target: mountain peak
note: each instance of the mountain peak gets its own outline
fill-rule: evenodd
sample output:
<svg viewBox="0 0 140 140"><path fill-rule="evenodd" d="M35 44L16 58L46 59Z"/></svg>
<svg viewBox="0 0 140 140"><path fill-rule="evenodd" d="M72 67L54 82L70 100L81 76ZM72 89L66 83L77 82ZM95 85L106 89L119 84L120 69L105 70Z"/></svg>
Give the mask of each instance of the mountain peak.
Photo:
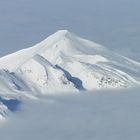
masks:
<svg viewBox="0 0 140 140"><path fill-rule="evenodd" d="M71 32L67 30L59 30L55 33L64 34L65 35L66 34Z"/></svg>
<svg viewBox="0 0 140 140"><path fill-rule="evenodd" d="M140 75L139 71L140 67L136 63L117 54L110 51L102 46L95 43L79 37L71 33L67 30L59 30L40 43L30 48L22 50L10 55L4 57L0 59L0 68L7 70L11 72L1 72L0 77L4 83L0 83L5 86L5 84L12 88L14 86L16 90L19 89L34 89L35 86L38 90L49 91L53 92L56 88L56 87L60 88L60 91L64 89L84 89L89 90L101 88L114 88L131 87L137 83L139 84L140 79L134 75ZM19 85L20 81L22 84Z"/></svg>
<svg viewBox="0 0 140 140"><path fill-rule="evenodd" d="M59 30L40 43L39 43L32 47L25 49L19 51L1 58L0 59L0 92L1 96L0 101L0 122L4 120L10 115L11 111L14 111L13 108L8 107L8 105L11 101L17 106L21 97L26 98L30 98L34 99L38 98L42 94L69 92L85 91L89 91L95 89L109 89L116 88L116 89L133 87L139 85L140 85L140 65L134 61L110 51L101 45L97 44L93 42L79 37L75 35L67 30ZM7 103L7 96L9 101Z"/></svg>
<svg viewBox="0 0 140 140"><path fill-rule="evenodd" d="M68 35L73 34L67 30L59 30L53 34L47 38L47 39L51 37L55 37L53 38L58 37L66 37Z"/></svg>

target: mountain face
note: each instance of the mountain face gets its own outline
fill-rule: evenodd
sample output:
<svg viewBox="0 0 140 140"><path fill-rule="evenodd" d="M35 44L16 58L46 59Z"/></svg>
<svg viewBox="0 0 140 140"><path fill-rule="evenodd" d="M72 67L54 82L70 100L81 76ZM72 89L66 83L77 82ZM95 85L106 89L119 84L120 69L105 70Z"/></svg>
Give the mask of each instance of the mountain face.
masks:
<svg viewBox="0 0 140 140"><path fill-rule="evenodd" d="M0 121L4 121L8 115L12 112L16 110L19 106L21 101L26 98L30 98L34 99L39 97L42 93L43 94L63 92L87 91L95 89L103 89L107 88L112 89L127 88L136 86L140 84L140 63L134 61L130 59L115 53L102 46L90 41L81 38L65 30L57 32L49 37L45 40L38 44L34 46L0 58Z"/></svg>
<svg viewBox="0 0 140 140"><path fill-rule="evenodd" d="M10 112L7 107L8 106L5 106L1 101L0 104L0 122L1 122L5 121L8 116L9 116Z"/></svg>
<svg viewBox="0 0 140 140"><path fill-rule="evenodd" d="M45 40L38 44L34 46L0 58L0 81L1 93L6 93L13 92L11 93L20 92L32 92L35 94L41 93L45 94L53 92L88 90L108 88L126 88L135 86L140 84L140 63L134 61L109 50L106 48L93 42L83 39L65 30L57 32L49 37Z"/></svg>

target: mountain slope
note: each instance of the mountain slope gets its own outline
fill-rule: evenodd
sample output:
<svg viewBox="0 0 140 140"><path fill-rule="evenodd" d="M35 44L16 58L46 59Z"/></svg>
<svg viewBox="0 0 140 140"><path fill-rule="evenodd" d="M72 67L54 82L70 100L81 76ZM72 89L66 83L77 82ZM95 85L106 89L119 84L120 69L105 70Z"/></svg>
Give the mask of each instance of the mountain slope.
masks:
<svg viewBox="0 0 140 140"><path fill-rule="evenodd" d="M123 88L127 88L136 86L140 84L140 63L139 63L115 53L100 45L90 41L81 38L65 30L61 30L52 35L40 43L30 48L28 48L0 58L0 121L4 120L9 116L11 112L16 111L23 100L28 98L35 99L39 98L43 94L63 92L70 92L91 90L95 89L114 88L118 89Z"/></svg>
<svg viewBox="0 0 140 140"><path fill-rule="evenodd" d="M10 112L7 107L8 106L5 106L1 101L0 103L0 123L6 120L7 117L9 116Z"/></svg>
<svg viewBox="0 0 140 140"><path fill-rule="evenodd" d="M0 58L0 68L1 70L0 75L0 79L2 79L0 86L2 86L3 91L11 90L16 91L20 91L42 93L46 94L53 92L87 90L107 88L125 88L135 86L139 84L140 80L140 64L136 62L125 57L119 55L113 52L102 46L90 41L81 38L65 30L61 30L52 35L45 40L38 44L34 46Z"/></svg>

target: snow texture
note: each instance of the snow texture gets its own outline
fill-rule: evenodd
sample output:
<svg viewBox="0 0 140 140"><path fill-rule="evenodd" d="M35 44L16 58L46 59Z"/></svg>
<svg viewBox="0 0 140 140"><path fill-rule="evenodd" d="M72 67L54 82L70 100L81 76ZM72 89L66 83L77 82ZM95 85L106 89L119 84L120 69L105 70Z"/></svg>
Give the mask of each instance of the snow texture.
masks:
<svg viewBox="0 0 140 140"><path fill-rule="evenodd" d="M11 90L18 91L30 91L43 93L43 94L55 92L70 91L88 90L110 88L124 88L133 87L136 85L140 84L140 63L139 63L115 53L100 45L90 41L81 38L71 33L66 30L61 30L50 36L45 40L38 44L34 46L0 58L0 79L2 79L1 86L3 91Z"/></svg>
<svg viewBox="0 0 140 140"><path fill-rule="evenodd" d="M90 91L100 89L119 89L135 87L140 85L140 63L134 61L130 59L115 53L100 45L96 43L81 38L70 32L66 30L60 30L49 37L40 43L30 48L25 49L6 56L1 58L0 59L0 116L1 120L9 116L9 114L15 110L19 107L21 101L25 99L39 99L43 95L56 94L68 92ZM9 104L8 100L15 105L11 108Z"/></svg>

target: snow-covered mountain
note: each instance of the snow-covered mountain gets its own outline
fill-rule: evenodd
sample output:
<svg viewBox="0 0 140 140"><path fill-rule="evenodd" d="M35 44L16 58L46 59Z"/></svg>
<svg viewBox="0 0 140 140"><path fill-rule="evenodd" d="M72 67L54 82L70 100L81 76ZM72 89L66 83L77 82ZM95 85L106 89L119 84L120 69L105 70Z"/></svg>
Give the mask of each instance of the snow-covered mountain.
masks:
<svg viewBox="0 0 140 140"><path fill-rule="evenodd" d="M140 84L140 63L139 63L115 53L100 45L90 41L81 38L65 30L61 30L52 35L45 40L38 44L34 46L0 58L0 120L4 120L7 116L19 106L21 99L30 98L34 99L38 97L42 94L54 93L59 92L69 92L85 90L89 91L94 89L115 88L127 88L136 86Z"/></svg>
<svg viewBox="0 0 140 140"><path fill-rule="evenodd" d="M58 92L67 91L90 90L94 89L111 88L125 88L134 86L140 83L140 63L136 62L132 60L115 53L100 45L90 41L81 38L65 30L61 30L52 35L45 40L38 44L34 46L0 58L0 86L2 92L10 92L8 91L17 92L26 92L43 93L45 94L57 91Z"/></svg>
<svg viewBox="0 0 140 140"><path fill-rule="evenodd" d="M1 101L0 103L0 123L4 121L5 121L5 119L9 116L10 112L6 105L4 105Z"/></svg>

